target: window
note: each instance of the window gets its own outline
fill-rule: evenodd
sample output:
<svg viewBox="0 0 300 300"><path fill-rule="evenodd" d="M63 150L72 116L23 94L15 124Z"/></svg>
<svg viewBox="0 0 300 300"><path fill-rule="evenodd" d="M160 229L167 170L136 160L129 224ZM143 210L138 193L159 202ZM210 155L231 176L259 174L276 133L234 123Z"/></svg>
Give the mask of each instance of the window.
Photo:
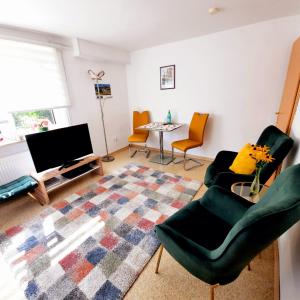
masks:
<svg viewBox="0 0 300 300"><path fill-rule="evenodd" d="M0 80L1 84L0 93L0 129L1 133L0 140L5 143L5 139L10 140L15 140L22 139L24 135L33 132L65 126L69 124L68 112L67 108L70 104L67 92L65 76L59 51L52 47L1 39L0 40Z"/></svg>

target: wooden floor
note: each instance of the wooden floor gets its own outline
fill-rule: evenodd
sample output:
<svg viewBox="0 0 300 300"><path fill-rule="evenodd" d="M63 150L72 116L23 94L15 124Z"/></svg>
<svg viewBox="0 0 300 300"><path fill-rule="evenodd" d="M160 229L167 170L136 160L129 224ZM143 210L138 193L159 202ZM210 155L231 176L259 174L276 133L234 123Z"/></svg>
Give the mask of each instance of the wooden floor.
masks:
<svg viewBox="0 0 300 300"><path fill-rule="evenodd" d="M184 269L165 251L162 256L159 275L154 273L155 265L158 253L152 258L132 287L124 299L209 299L209 287L204 283L191 275ZM274 262L272 245L262 253L262 258L255 258L252 263L252 271L243 270L239 278L229 285L218 287L215 294L215 300L227 299L256 300L265 299L263 300L273 299L273 268ZM145 157L143 153L137 153L135 157L131 159L128 154L128 150L123 150L115 153L115 161L108 163L103 163L104 173L106 175L119 168L131 162L137 162L155 169L174 173L203 181L206 168L210 162L208 161L202 161L204 165L193 169L189 171L184 171L182 164L171 164L164 166L158 164L150 163ZM31 219L42 211L45 208L39 204L27 196L25 196L0 205L0 229L4 230L12 226L23 223ZM64 198L97 180L100 176L92 175L87 175L86 177L79 179L63 188L51 193L50 198L51 203ZM207 190L204 184L194 198L197 199Z"/></svg>

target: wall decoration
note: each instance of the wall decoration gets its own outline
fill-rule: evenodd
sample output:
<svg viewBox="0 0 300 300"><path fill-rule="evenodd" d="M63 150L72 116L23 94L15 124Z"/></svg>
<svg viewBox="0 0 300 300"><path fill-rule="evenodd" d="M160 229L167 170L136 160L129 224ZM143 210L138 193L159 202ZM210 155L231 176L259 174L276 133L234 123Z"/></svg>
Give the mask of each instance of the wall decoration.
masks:
<svg viewBox="0 0 300 300"><path fill-rule="evenodd" d="M175 89L175 65L170 65L166 66L160 67L160 88L161 90L168 89Z"/></svg>
<svg viewBox="0 0 300 300"><path fill-rule="evenodd" d="M99 83L97 84L96 82L95 87L95 91L97 96L110 96L111 94L111 88L110 84L103 84Z"/></svg>

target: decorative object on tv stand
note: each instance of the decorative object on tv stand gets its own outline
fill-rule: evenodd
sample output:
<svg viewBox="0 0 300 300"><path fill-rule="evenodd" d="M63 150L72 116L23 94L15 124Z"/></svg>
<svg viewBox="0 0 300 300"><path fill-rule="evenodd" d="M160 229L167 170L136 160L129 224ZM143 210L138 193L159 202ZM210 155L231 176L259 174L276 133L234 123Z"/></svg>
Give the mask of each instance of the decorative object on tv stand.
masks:
<svg viewBox="0 0 300 300"><path fill-rule="evenodd" d="M111 89L109 84L103 84L98 82L102 80L102 78L105 74L105 72L101 71L97 73L95 73L92 69L88 70L88 73L91 79L95 81L95 90L96 98L99 100L101 112L101 117L104 136L106 151L106 155L102 157L102 161L105 162L110 162L114 160L113 156L108 154L108 149L107 142L105 125L104 120L104 110L103 112L104 101L109 98L113 98L111 96Z"/></svg>
<svg viewBox="0 0 300 300"><path fill-rule="evenodd" d="M160 67L160 88L161 90L170 89L175 89L175 65L168 65L170 66L166 66Z"/></svg>
<svg viewBox="0 0 300 300"><path fill-rule="evenodd" d="M258 194L260 190L261 187L260 182L260 174L261 170L265 163L271 163L274 159L270 153L270 148L267 146L251 145L252 151L252 152L248 155L256 161L256 171L255 176L250 188L250 196L253 196Z"/></svg>

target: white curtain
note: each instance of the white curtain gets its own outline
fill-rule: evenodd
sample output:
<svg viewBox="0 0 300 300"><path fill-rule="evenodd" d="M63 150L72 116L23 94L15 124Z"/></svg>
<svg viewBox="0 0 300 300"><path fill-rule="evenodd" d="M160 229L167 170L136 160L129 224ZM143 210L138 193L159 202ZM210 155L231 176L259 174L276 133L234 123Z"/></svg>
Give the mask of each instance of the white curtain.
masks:
<svg viewBox="0 0 300 300"><path fill-rule="evenodd" d="M60 55L57 49L51 47L8 40L0 39L0 110L7 112L26 111L51 108L65 107L70 105L67 93L65 75L62 67Z"/></svg>

